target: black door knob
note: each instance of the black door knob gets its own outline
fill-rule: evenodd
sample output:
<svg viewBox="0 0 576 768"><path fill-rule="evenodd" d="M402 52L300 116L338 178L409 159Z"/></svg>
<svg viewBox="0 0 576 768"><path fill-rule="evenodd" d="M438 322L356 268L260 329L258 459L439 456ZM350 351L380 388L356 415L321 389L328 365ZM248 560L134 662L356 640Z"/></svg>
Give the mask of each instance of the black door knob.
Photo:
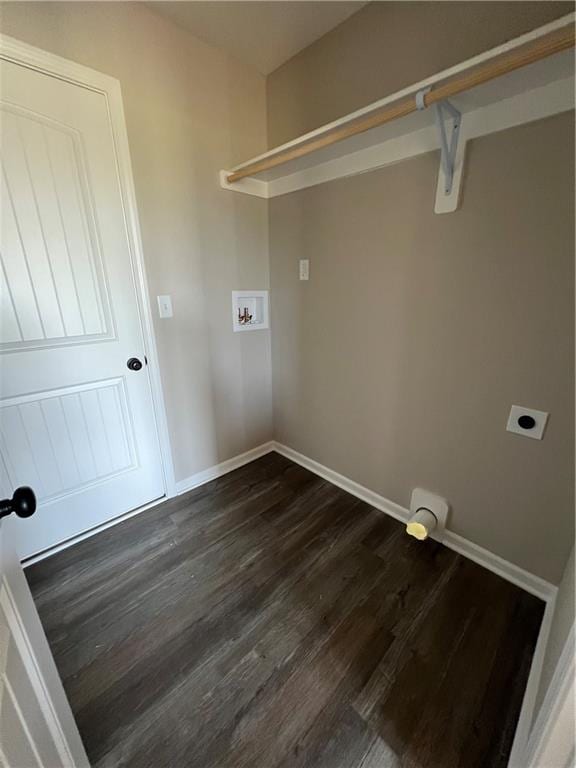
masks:
<svg viewBox="0 0 576 768"><path fill-rule="evenodd" d="M142 362L137 358L133 357L127 361L127 366L130 370L137 371L141 370L142 366Z"/></svg>
<svg viewBox="0 0 576 768"><path fill-rule="evenodd" d="M25 486L15 489L12 499L8 499L0 500L0 518L8 515L14 513L19 517L24 518L29 517L36 511L36 498L33 491L30 487Z"/></svg>

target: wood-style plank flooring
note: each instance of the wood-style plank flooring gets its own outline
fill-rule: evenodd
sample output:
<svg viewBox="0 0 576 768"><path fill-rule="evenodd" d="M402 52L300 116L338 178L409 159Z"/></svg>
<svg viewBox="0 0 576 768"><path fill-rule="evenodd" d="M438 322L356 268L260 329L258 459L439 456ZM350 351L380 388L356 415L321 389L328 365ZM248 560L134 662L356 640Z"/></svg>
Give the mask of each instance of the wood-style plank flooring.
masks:
<svg viewBox="0 0 576 768"><path fill-rule="evenodd" d="M419 543L405 535L402 525L274 452L217 480L129 520L27 569L26 573L93 766L225 768L505 768L544 608L539 600L435 542Z"/></svg>

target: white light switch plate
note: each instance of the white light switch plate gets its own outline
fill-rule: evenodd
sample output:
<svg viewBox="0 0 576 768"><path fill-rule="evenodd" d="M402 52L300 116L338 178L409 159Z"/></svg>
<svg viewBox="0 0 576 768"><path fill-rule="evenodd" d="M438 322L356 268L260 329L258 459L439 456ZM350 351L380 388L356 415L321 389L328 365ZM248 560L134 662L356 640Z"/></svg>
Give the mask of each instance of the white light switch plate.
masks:
<svg viewBox="0 0 576 768"><path fill-rule="evenodd" d="M511 432L533 439L542 440L549 414L538 410L512 405L506 429ZM524 416L531 417L534 421L534 425L528 428L520 426L519 419Z"/></svg>
<svg viewBox="0 0 576 768"><path fill-rule="evenodd" d="M169 318L173 316L172 304L170 295L158 295L157 298L159 310L159 318Z"/></svg>
<svg viewBox="0 0 576 768"><path fill-rule="evenodd" d="M309 259L299 259L299 279L302 281L309 281Z"/></svg>

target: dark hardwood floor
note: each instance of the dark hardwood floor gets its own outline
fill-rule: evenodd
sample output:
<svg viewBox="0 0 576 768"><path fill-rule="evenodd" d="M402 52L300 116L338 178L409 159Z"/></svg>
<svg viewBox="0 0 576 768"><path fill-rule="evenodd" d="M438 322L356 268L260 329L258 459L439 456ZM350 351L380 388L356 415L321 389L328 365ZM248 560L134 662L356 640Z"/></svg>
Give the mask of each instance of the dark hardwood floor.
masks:
<svg viewBox="0 0 576 768"><path fill-rule="evenodd" d="M435 542L419 543L405 535L402 525L277 454L271 454L177 499L150 510L27 569L27 576L93 766L221 768L505 768L544 608L542 602Z"/></svg>

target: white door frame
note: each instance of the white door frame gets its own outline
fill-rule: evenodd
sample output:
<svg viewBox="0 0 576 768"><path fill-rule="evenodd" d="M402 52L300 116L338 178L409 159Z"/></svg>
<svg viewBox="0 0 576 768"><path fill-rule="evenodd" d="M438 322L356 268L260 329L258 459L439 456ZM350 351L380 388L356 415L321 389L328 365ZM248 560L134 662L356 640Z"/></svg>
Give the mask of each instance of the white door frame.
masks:
<svg viewBox="0 0 576 768"><path fill-rule="evenodd" d="M575 653L576 629L574 624L571 628L539 712L535 720L524 754L522 765L531 768L569 768L573 763L575 746L574 741L574 723L576 664Z"/></svg>
<svg viewBox="0 0 576 768"><path fill-rule="evenodd" d="M129 147L120 83L117 79L49 52L27 44L10 36L0 33L0 58L50 75L102 94L106 100L113 137L123 211L144 346L151 387L155 421L160 450L166 497L170 498L176 494L172 456L150 303Z"/></svg>
<svg viewBox="0 0 576 768"><path fill-rule="evenodd" d="M31 686L57 753L66 768L91 768L52 654L23 571L16 554L7 537L8 532L0 519L0 605L8 623L8 631L24 666L28 682ZM33 745L36 734L34 727L31 734L27 727L27 718L30 714L18 708L18 714L24 729ZM0 744L0 765L8 764ZM38 764L44 766L43 757L36 752ZM0 668L0 675L5 672Z"/></svg>

